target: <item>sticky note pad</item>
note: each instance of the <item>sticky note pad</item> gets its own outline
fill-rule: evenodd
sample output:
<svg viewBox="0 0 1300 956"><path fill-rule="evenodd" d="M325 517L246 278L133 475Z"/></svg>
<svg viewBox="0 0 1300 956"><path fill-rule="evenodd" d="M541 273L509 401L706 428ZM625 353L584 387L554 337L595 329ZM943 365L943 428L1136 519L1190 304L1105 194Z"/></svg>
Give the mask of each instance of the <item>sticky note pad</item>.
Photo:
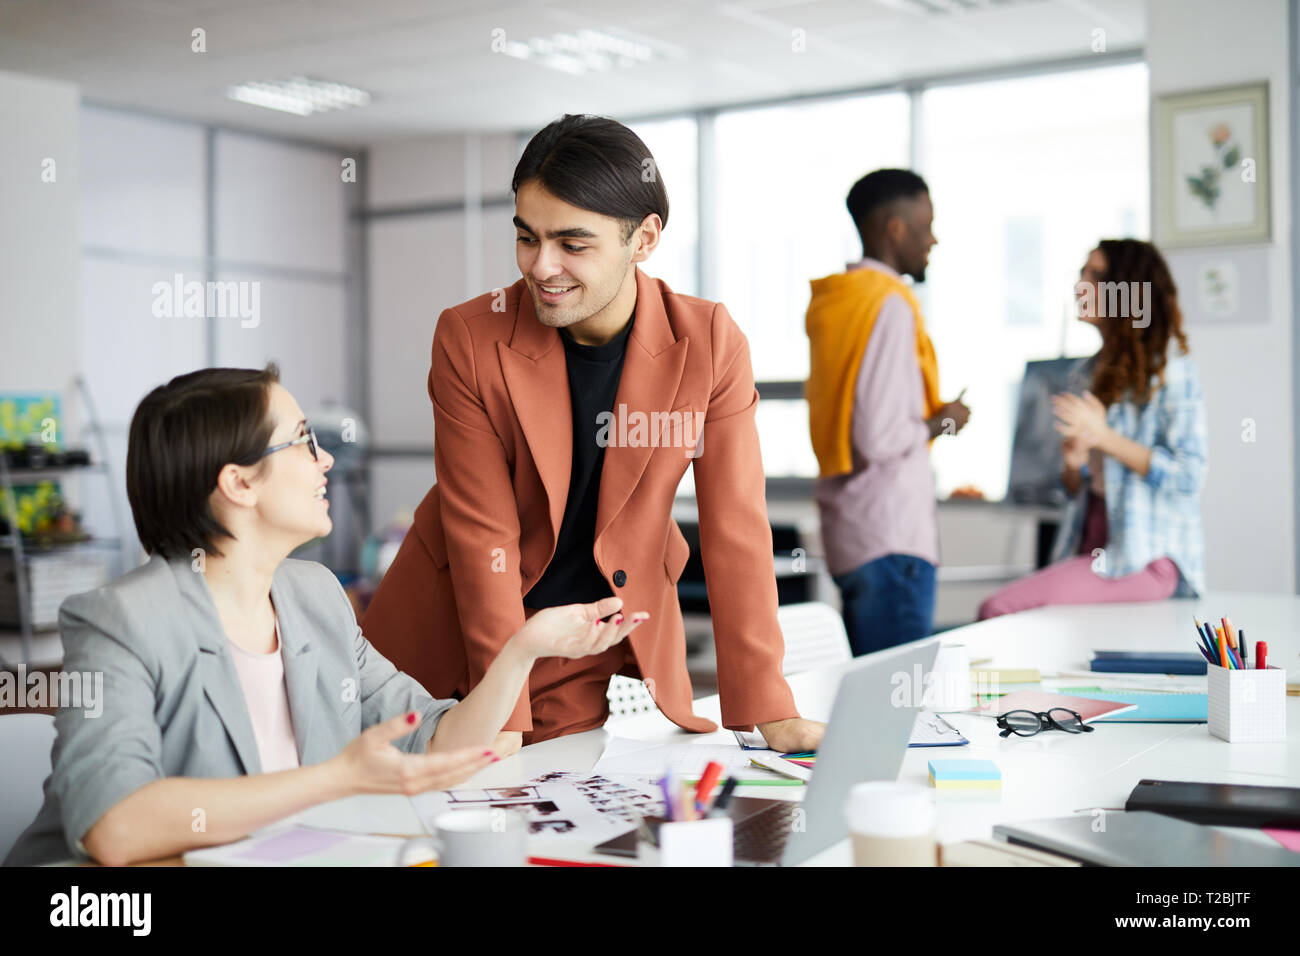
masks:
<svg viewBox="0 0 1300 956"><path fill-rule="evenodd" d="M928 761L931 784L939 789L1001 789L1001 773L992 760L973 759L941 759Z"/></svg>

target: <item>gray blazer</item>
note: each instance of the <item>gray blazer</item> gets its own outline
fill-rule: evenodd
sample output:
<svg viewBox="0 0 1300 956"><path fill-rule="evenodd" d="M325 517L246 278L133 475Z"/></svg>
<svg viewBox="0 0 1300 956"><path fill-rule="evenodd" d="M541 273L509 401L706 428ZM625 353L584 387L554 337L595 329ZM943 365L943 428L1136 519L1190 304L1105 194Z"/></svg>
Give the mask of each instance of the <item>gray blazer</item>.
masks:
<svg viewBox="0 0 1300 956"><path fill-rule="evenodd" d="M22 834L3 864L28 865L85 857L80 838L114 805L149 782L168 776L226 778L261 772L257 746L235 666L206 581L188 560L167 561L156 554L149 562L100 589L69 598L60 608L60 629L65 652L64 671L103 674L102 714L90 717L85 710L60 707L55 718L57 736L52 753L52 773L44 783L44 803L34 823ZM422 752L452 700L435 700L412 678L399 671L364 638L343 589L328 568L313 562L286 559L274 573L271 592L278 619L289 707L302 766L331 759L366 727L411 710L422 713L424 720L396 745L409 752Z"/></svg>

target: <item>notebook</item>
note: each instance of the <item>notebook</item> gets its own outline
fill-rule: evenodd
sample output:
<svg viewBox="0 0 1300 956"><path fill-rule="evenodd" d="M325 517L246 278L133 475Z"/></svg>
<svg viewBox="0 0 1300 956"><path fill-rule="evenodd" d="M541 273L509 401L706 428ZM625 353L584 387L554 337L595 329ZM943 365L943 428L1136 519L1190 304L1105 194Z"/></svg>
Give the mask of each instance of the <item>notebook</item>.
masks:
<svg viewBox="0 0 1300 956"><path fill-rule="evenodd" d="M1094 699L1136 704L1137 710L1097 718L1098 722L1206 723L1208 719L1208 693L1166 692L1110 691L1093 688L1082 687L1078 688L1063 688L1063 692L1083 694Z"/></svg>
<svg viewBox="0 0 1300 956"><path fill-rule="evenodd" d="M1094 672L1109 673L1145 673L1199 675L1207 674L1207 662L1201 654L1192 652L1112 651L1097 650L1089 668Z"/></svg>
<svg viewBox="0 0 1300 956"><path fill-rule="evenodd" d="M1035 691L1017 691L977 707L971 712L987 716L997 716L1013 710L1027 710L1035 712L1044 712L1054 708L1063 708L1077 712L1086 724L1092 722L1103 716L1110 716L1136 710L1138 705L1107 699L1088 697L1077 697L1064 694Z"/></svg>

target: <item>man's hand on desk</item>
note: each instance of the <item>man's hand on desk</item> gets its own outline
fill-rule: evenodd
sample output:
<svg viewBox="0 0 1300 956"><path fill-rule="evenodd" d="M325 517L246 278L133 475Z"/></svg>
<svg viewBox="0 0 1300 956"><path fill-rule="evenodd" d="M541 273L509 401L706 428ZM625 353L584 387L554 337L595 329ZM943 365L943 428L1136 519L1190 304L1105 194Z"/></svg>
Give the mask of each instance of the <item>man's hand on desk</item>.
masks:
<svg viewBox="0 0 1300 956"><path fill-rule="evenodd" d="M522 732L514 731L501 731L496 737L491 749L498 757L505 758L518 752L522 745Z"/></svg>
<svg viewBox="0 0 1300 956"><path fill-rule="evenodd" d="M799 718L791 718L782 720L760 723L757 726L771 749L781 753L797 753L817 750L825 730L825 723Z"/></svg>

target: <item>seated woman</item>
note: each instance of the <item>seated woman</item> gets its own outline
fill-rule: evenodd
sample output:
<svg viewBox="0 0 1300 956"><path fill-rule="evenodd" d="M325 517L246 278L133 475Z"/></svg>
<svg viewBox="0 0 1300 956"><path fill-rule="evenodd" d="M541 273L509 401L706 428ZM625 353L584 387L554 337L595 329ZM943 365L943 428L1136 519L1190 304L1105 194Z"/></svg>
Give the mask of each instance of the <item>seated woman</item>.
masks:
<svg viewBox="0 0 1300 956"><path fill-rule="evenodd" d="M1199 377L1188 351L1174 284L1164 259L1150 242L1104 239L1086 260L1077 289L1080 319L1096 326L1103 337L1100 352L1076 367L1074 378L1081 385L1090 382L1090 390L1054 397L1057 428L1063 437L1063 484L1071 497L1054 546L1053 564L996 592L979 607L980 620L1044 605L1162 600L1174 596L1195 596L1204 589L1203 540L1199 498L1206 468L1206 417Z"/></svg>
<svg viewBox="0 0 1300 956"><path fill-rule="evenodd" d="M539 611L508 641L479 684L463 701L436 700L371 647L357 625L352 607L333 574L318 563L286 559L295 548L332 530L325 493L332 457L317 445L300 409L271 364L265 370L207 369L181 376L153 390L135 411L128 440L127 487L136 527L150 561L103 588L68 599L59 611L66 671L103 673L102 715L61 707L55 719L57 734L43 808L4 862L25 865L66 859L84 852L104 864L122 864L170 856L198 847L226 843L317 803L359 793L413 793L457 785L497 757L488 748L505 723L537 658L597 655L622 639L649 615L622 616L618 598Z"/></svg>

